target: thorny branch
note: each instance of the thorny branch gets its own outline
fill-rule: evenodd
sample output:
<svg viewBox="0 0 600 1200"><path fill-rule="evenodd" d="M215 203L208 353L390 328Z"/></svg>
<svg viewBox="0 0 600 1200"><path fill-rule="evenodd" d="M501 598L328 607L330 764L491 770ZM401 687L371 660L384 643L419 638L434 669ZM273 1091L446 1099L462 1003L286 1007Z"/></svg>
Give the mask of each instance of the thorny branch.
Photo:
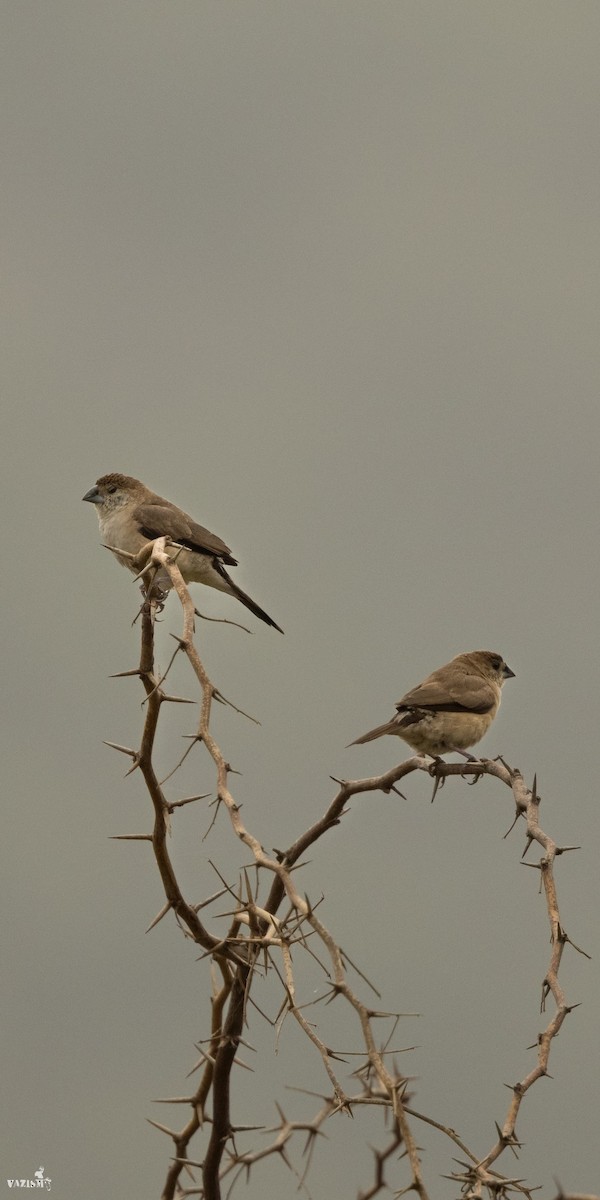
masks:
<svg viewBox="0 0 600 1200"><path fill-rule="evenodd" d="M517 1149L516 1120L524 1097L536 1081L547 1073L552 1043L570 1010L557 977L568 938L560 920L554 873L555 857L571 847L559 847L539 826L539 797L535 784L528 789L519 771L500 760L483 760L454 765L416 754L382 775L355 781L338 780L339 789L321 818L287 849L270 858L257 838L246 828L229 786L230 767L210 730L211 702L225 699L209 678L194 643L194 606L165 537L146 546L137 558L146 593L142 611L140 668L122 675L139 674L146 694L144 726L139 751L115 746L133 760L129 773L140 769L154 808L153 832L121 837L151 841L167 901L150 928L172 909L185 933L215 962L213 977L211 1033L200 1053L201 1080L192 1096L171 1098L170 1103L190 1105L192 1115L179 1131L151 1121L172 1139L175 1148L160 1200L193 1195L206 1200L222 1200L221 1183L230 1175L232 1185L264 1157L278 1154L305 1190L305 1178L321 1127L336 1113L350 1113L364 1105L383 1107L391 1119L390 1140L385 1150L374 1150L374 1178L368 1190L357 1193L360 1200L391 1190L384 1174L387 1162L397 1151L408 1164L410 1180L396 1195L410 1191L428 1200L419 1153L409 1118L440 1128L465 1154L460 1170L452 1174L466 1200L532 1194L522 1180L501 1175L492 1167L507 1148ZM307 849L342 820L349 797L372 791L397 791L396 783L417 770L435 777L434 794L450 775L495 777L512 791L517 819L526 820L526 853L534 842L541 846L540 870L550 928L551 954L542 987L542 1012L550 996L555 1008L538 1041L536 1066L512 1086L509 1107L494 1143L482 1157L469 1150L454 1130L410 1107L406 1078L385 1064L392 1051L379 1049L374 1033L374 1021L392 1016L367 1006L348 983L346 957L308 899L295 886L293 869ZM217 799L226 809L234 833L251 853L258 872L255 893L247 879L236 893L236 910L226 935L212 934L197 914L216 897L194 906L184 899L168 852L167 839L172 813L201 796L168 803L152 762L159 714L164 703L183 701L162 690L174 659L178 653L184 653L200 687L199 722L192 741L205 745L216 770ZM331 1087L311 1121L289 1121L281 1111L274 1139L260 1151L238 1152L230 1114L232 1074L252 998L253 975L259 963L276 970L283 992L281 1017L290 1014L319 1053ZM362 1064L355 1073L363 1090L349 1095L332 1064L341 1056L328 1047L297 1001L291 951L293 944L307 948L310 934L318 940L329 964L325 969L329 996L343 998L357 1019L362 1045ZM158 571L168 574L183 611L183 630L166 672L158 679L154 670L154 621L165 597L153 595L151 582ZM288 1157L288 1146L299 1132L306 1134L306 1168L299 1176ZM188 1153L192 1137L206 1126L208 1137L202 1163L193 1162ZM265 902L258 904L258 878L264 869L273 877ZM202 1185L196 1185L194 1167L202 1169ZM283 900L289 903L286 917L278 916ZM185 1170L193 1186L184 1186L181 1177Z"/></svg>

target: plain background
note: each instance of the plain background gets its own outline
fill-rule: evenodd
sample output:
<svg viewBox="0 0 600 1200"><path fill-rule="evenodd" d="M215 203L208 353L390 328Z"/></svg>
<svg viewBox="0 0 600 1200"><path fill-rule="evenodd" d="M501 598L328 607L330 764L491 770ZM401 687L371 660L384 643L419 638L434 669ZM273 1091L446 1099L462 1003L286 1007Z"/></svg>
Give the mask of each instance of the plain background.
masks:
<svg viewBox="0 0 600 1200"><path fill-rule="evenodd" d="M100 474L116 469L139 477L229 542L240 561L235 578L285 627L285 638L248 616L253 637L223 625L201 625L198 644L215 683L262 726L219 708L214 730L239 776L232 781L247 824L269 847L285 845L322 813L335 788L328 776L376 774L406 755L393 739L344 750L349 740L391 715L396 698L459 651L499 649L516 673L482 750L538 775L542 825L558 842L582 848L557 860L559 899L566 931L593 961L566 947L560 978L573 1011L552 1050L551 1075L526 1096L517 1127L524 1150L499 1162L550 1198L556 1187L587 1192L599 1189L598 761L599 257L600 8L595 1L344 2L7 0L3 8L4 320L3 561L6 773L3 843L5 1125L0 1178L29 1175L43 1162L56 1199L159 1196L171 1146L144 1118L178 1122L185 1111L152 1104L153 1097L189 1092L195 1040L207 1036L208 970L169 920L143 936L163 899L148 847L110 841L110 835L149 828L149 804L140 780L101 739L135 745L142 722L139 683L106 678L136 664L138 588L100 545L94 511L79 500ZM427 781L412 778L400 798L366 795L314 850L302 882L336 937L382 992L381 1008L409 1013L394 1036L419 1109L452 1126L483 1156L506 1112L510 1085L533 1067L542 980L551 949L538 873L522 867L523 828L502 839L514 813L509 793L488 779L472 789L451 781L431 806ZM276 1123L275 1098L291 1118L314 1110L286 1085L328 1090L321 1062L288 1021L279 1037L254 1014L255 1074L241 1073L236 1121ZM373 1180L368 1143L385 1144L381 1121L359 1112L330 1125L307 1182L313 1200L350 1197ZM204 842L212 811L197 805L177 816L172 851L186 895L195 903L218 887L210 858L235 881L244 858L223 813ZM417 1125L431 1197L453 1200L454 1147L440 1134ZM298 1181L271 1158L234 1195L293 1197ZM159 753L170 768L195 720L180 708L166 720ZM213 789L212 768L199 749L170 796ZM195 598L206 613L244 619L240 606L205 589ZM313 1011L339 1023L336 1046L356 1049L357 1037L335 1009ZM164 664L180 619L172 600L159 636ZM389 1164L391 1190L408 1182L403 1164ZM264 996L271 1018L279 1005L276 989Z"/></svg>

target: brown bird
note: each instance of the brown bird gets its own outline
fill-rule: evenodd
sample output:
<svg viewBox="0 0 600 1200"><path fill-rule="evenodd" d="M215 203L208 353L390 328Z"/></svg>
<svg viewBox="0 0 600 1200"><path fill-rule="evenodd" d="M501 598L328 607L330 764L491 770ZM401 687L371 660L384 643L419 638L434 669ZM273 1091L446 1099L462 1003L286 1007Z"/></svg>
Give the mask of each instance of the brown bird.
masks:
<svg viewBox="0 0 600 1200"><path fill-rule="evenodd" d="M182 510L169 501L158 496L137 479L118 473L111 473L101 477L82 499L96 506L102 540L112 549L121 564L137 573L128 555L136 555L147 542L165 536L184 548L177 556L177 564L186 582L198 582L234 596L260 619L269 625L283 632L273 619L232 580L224 565L237 566L237 560L231 555L229 547L218 537L199 525ZM160 585L167 591L170 586L170 580L166 577L160 580Z"/></svg>
<svg viewBox="0 0 600 1200"><path fill-rule="evenodd" d="M503 683L514 675L500 654L490 651L476 651L458 655L406 694L396 705L396 715L386 722L356 739L351 745L366 743L386 734L399 736L418 752L434 756L454 751L471 758L465 751L480 740L489 728L499 708Z"/></svg>

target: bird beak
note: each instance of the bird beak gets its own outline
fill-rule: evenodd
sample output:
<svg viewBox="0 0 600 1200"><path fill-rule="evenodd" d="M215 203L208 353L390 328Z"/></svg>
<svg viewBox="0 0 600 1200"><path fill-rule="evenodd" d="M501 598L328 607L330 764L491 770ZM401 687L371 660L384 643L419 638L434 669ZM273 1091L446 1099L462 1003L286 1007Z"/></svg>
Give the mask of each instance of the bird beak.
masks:
<svg viewBox="0 0 600 1200"><path fill-rule="evenodd" d="M102 498L97 487L98 486L93 486L82 498L83 501L88 501L94 504L98 504L102 503Z"/></svg>
<svg viewBox="0 0 600 1200"><path fill-rule="evenodd" d="M509 668L507 664L505 664L503 670L503 678L508 679L512 677L515 677L515 673ZM88 497L83 497L86 498Z"/></svg>

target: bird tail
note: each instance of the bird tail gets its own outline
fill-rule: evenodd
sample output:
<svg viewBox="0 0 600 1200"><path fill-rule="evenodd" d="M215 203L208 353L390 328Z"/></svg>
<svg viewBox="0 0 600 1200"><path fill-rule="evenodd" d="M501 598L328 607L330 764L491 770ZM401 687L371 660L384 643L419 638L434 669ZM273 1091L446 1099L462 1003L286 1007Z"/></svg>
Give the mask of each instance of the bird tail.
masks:
<svg viewBox="0 0 600 1200"><path fill-rule="evenodd" d="M255 616L263 621L268 625L276 629L283 634L284 632L278 624L233 581L222 565L219 560L214 563L219 573L228 584L228 588L232 594L236 596L244 606L248 608Z"/></svg>
<svg viewBox="0 0 600 1200"><path fill-rule="evenodd" d="M397 732L397 721L395 718L369 731L352 742L349 745L363 744L369 742L389 733Z"/></svg>

